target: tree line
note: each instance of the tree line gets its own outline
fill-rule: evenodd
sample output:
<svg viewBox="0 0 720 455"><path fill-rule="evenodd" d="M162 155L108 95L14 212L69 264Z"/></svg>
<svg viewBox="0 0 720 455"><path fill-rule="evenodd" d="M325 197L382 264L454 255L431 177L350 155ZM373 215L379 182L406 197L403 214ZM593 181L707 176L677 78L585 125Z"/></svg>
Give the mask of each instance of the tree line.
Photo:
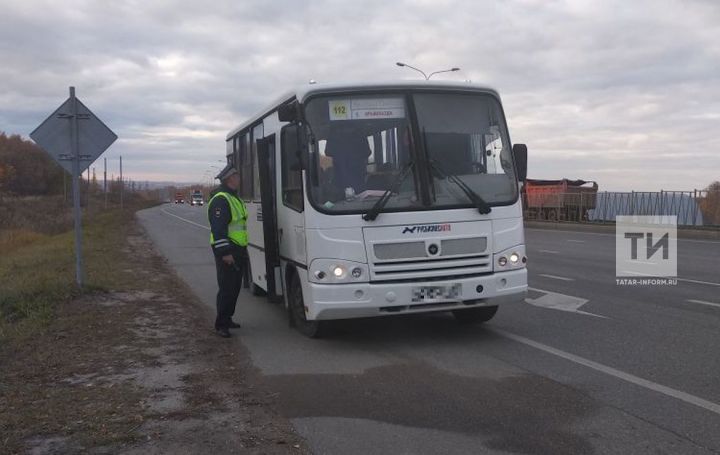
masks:
<svg viewBox="0 0 720 455"><path fill-rule="evenodd" d="M18 135L9 135L0 131L0 192L20 196L52 195L63 194L64 169L58 164L38 146L34 142L24 139Z"/></svg>
<svg viewBox="0 0 720 455"><path fill-rule="evenodd" d="M32 141L23 139L19 134L8 135L0 130L0 194L22 196L62 195L66 190L65 184L71 180L62 167L58 164L38 146ZM720 182L716 181L706 187L702 196L697 199L705 219L706 224L720 224ZM144 189L142 183L136 186L136 182L126 182L124 186L125 190L149 192L146 182ZM122 182L108 179L108 191L112 193L117 192ZM91 191L101 190L93 173L92 182L85 188ZM175 187L169 187L162 191L168 199L174 196ZM160 198L158 194L154 197Z"/></svg>

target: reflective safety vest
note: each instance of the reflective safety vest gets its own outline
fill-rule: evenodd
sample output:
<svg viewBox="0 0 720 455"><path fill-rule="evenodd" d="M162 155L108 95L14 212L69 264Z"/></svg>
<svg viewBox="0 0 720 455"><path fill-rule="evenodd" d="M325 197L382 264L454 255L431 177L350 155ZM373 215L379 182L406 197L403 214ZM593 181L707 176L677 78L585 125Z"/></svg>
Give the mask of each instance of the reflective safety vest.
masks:
<svg viewBox="0 0 720 455"><path fill-rule="evenodd" d="M240 246L247 246L248 242L247 228L246 226L247 212L243 202L233 195L226 192L217 192L208 202L208 211L215 198L223 197L227 200L231 210L231 220L228 226L228 238L234 243ZM215 244L214 236L211 231L210 238L211 245Z"/></svg>

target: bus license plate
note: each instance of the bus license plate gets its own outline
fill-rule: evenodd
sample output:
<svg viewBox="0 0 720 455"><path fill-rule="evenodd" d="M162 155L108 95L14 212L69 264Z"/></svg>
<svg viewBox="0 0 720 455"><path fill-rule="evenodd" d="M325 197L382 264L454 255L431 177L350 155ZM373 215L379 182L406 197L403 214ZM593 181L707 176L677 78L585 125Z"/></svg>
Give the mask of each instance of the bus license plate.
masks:
<svg viewBox="0 0 720 455"><path fill-rule="evenodd" d="M462 285L458 283L446 286L428 286L416 287L412 289L412 301L415 302L438 301L445 300L457 300L462 294Z"/></svg>

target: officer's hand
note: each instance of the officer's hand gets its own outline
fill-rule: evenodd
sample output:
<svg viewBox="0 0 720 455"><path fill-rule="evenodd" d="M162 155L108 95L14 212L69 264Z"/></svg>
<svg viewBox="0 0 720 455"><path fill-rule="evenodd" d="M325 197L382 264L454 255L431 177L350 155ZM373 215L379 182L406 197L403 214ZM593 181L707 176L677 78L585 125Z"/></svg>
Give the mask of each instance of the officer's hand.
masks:
<svg viewBox="0 0 720 455"><path fill-rule="evenodd" d="M235 263L234 258L232 255L226 255L222 257L222 260L225 264L230 266L234 264Z"/></svg>

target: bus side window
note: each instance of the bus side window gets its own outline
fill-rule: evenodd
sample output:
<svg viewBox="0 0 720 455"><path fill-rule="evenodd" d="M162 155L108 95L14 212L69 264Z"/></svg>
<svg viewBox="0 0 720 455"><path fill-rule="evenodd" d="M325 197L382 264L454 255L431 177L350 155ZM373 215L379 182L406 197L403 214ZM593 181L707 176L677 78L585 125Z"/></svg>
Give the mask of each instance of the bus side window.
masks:
<svg viewBox="0 0 720 455"><path fill-rule="evenodd" d="M252 133L253 135L251 152L252 168L252 197L254 201L259 201L261 198L259 171L259 167L257 155L257 142L264 137L264 128L262 123L253 128Z"/></svg>
<svg viewBox="0 0 720 455"><path fill-rule="evenodd" d="M282 129L281 138L281 160L282 164L281 168L282 178L282 198L284 205L299 212L304 210L303 194L302 175L301 164L297 153L299 148L297 138L298 130L296 125L287 125Z"/></svg>
<svg viewBox="0 0 720 455"><path fill-rule="evenodd" d="M252 200L252 165L250 141L250 133L246 132L240 139L240 146L239 161L236 166L241 174L241 185L239 190L239 194L242 199L248 202Z"/></svg>

